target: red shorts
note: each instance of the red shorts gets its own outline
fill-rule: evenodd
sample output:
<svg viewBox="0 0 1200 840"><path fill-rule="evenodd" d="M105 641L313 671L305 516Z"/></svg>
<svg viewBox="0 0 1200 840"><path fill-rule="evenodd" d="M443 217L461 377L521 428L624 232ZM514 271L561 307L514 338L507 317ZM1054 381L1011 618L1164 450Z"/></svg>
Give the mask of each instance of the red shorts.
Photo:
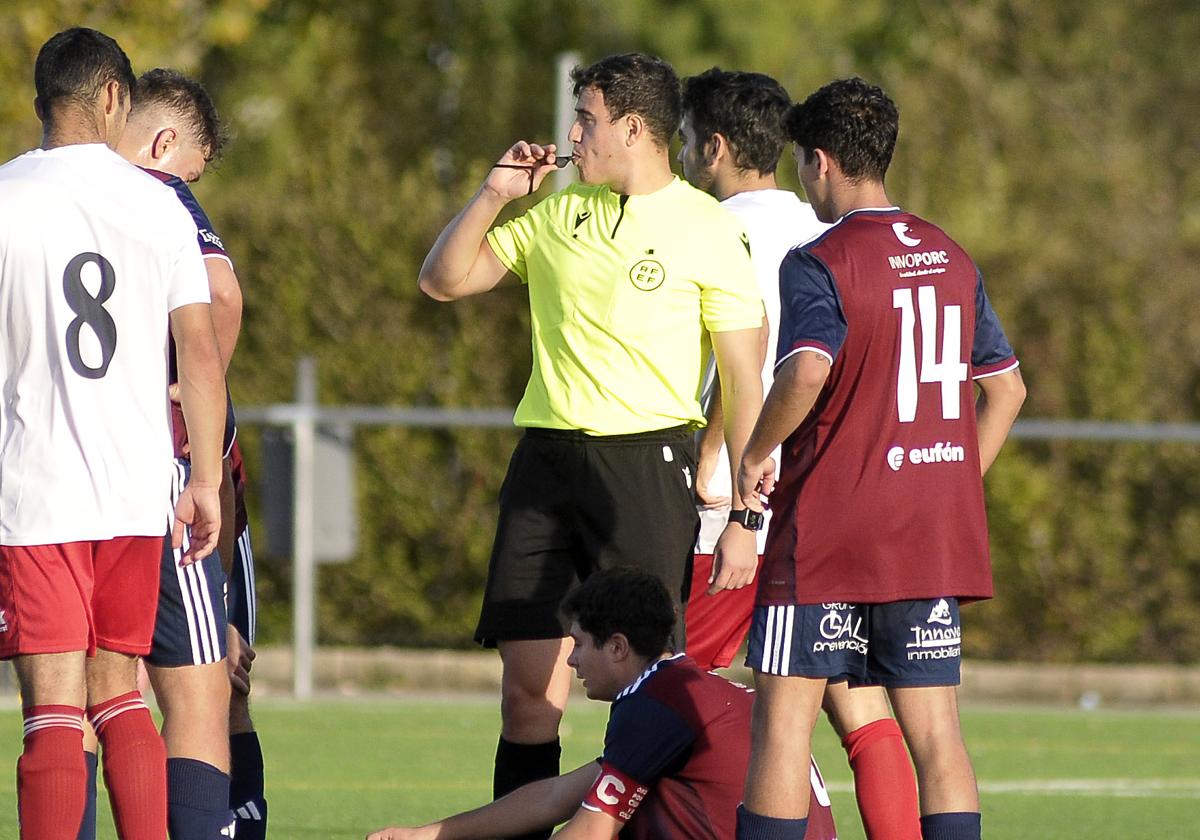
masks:
<svg viewBox="0 0 1200 840"><path fill-rule="evenodd" d="M0 660L20 655L59 653L82 650L93 656L97 648L139 656L149 653L157 606L163 537L138 536L50 545L20 546L0 546Z"/></svg>
<svg viewBox="0 0 1200 840"><path fill-rule="evenodd" d="M707 595L708 580L712 572L713 554L695 554L693 561L692 585L685 612L687 653L700 667L708 670L728 667L748 634L757 590L757 576L754 584L735 590L723 591L713 596ZM761 555L758 560L760 573L763 559Z"/></svg>

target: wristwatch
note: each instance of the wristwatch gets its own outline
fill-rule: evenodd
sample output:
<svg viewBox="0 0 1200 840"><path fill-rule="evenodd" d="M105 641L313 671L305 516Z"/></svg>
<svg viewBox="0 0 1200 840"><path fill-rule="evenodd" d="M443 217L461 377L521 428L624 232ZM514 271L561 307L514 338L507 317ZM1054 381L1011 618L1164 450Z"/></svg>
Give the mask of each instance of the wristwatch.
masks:
<svg viewBox="0 0 1200 840"><path fill-rule="evenodd" d="M728 522L738 524L750 531L757 531L761 530L764 524L764 517L762 513L747 508L739 510L732 510L729 515Z"/></svg>

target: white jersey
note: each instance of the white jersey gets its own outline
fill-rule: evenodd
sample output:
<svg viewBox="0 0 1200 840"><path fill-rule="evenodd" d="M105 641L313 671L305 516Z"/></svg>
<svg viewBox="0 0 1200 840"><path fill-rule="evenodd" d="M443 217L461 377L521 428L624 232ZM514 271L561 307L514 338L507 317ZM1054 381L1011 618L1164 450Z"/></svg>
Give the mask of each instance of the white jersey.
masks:
<svg viewBox="0 0 1200 840"><path fill-rule="evenodd" d="M193 221L172 190L121 158L102 143L30 151L0 168L0 545L33 545L165 534L172 467L172 451L167 394L167 333L170 310L189 304L209 302L208 281Z"/></svg>
<svg viewBox="0 0 1200 840"><path fill-rule="evenodd" d="M779 283L779 266L788 251L814 237L829 226L819 221L811 207L790 191L775 189L742 191L721 203L739 218L749 238L752 262L755 269L769 327L767 357L762 373L764 399L773 381L773 371L780 316ZM696 548L696 553L711 554L728 520L729 507L700 510L701 526ZM728 453L722 443L715 474L709 485L710 492L718 496L732 497ZM711 363L704 385L703 404L708 411L716 363ZM766 527L758 533L758 553L763 554L766 536ZM773 453L778 469L779 451Z"/></svg>

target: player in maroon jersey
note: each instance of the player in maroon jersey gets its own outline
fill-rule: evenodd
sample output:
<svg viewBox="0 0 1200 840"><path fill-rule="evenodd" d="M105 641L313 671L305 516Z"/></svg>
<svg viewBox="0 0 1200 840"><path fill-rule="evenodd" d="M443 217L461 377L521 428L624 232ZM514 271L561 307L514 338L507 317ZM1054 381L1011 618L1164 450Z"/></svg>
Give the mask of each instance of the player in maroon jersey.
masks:
<svg viewBox="0 0 1200 840"><path fill-rule="evenodd" d="M1012 351L983 289L981 274L966 253L939 228L890 204L882 183L895 145L899 113L885 93L858 78L830 83L788 112L787 123L801 182L820 220L837 223L826 233L787 255L780 269L781 321L775 382L741 463L738 491L747 504L761 508L761 495L771 494L774 524L769 534L748 655L760 693L744 809L739 809L739 839L804 837L809 737L827 680L845 678L853 685L881 684L887 689L917 767L924 838L955 840L980 837L978 793L956 713L961 634L958 603L992 596L981 476L996 458L1026 394ZM770 452L782 442L782 467L777 484Z"/></svg>
<svg viewBox="0 0 1200 840"><path fill-rule="evenodd" d="M628 567L594 572L563 604L564 613L573 618L571 633L575 646L569 659L590 698L613 702L602 757L562 776L530 783L486 806L417 828L390 828L369 835L368 840L436 840L507 837L568 822L557 837L580 840L683 840L732 838L750 750L751 691L704 670L686 655L671 653L668 644L676 613L664 584L655 576ZM814 763L811 774L811 815L808 840L837 840L827 792Z"/></svg>

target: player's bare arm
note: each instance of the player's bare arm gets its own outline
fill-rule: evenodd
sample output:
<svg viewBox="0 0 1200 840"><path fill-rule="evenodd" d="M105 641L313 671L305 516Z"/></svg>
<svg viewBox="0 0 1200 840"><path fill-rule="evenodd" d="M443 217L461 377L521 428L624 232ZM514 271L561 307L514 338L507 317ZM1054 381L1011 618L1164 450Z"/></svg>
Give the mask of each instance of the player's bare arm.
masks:
<svg viewBox="0 0 1200 840"><path fill-rule="evenodd" d="M612 840L617 837L623 825L620 821L606 813L598 812L581 808L565 827L553 836L562 840Z"/></svg>
<svg viewBox="0 0 1200 840"><path fill-rule="evenodd" d="M712 337L721 385L726 446L730 457L731 477L736 487L736 474L734 465L738 464L762 405L762 326L751 329L712 333ZM709 589L710 594L727 589L738 589L752 583L757 569L757 542L755 533L736 523L730 523L724 530L714 549L713 574ZM735 494L731 507L736 510L744 507Z"/></svg>
<svg viewBox="0 0 1200 840"><path fill-rule="evenodd" d="M243 297L238 278L230 262L225 258L210 256L204 260L208 276L211 299L211 312L224 372L227 372L239 336L242 323Z"/></svg>
<svg viewBox="0 0 1200 840"><path fill-rule="evenodd" d="M509 271L486 243L485 236L504 206L513 199L527 195L537 189L548 174L556 169L555 145L540 146L520 140L510 148L491 170L478 191L465 207L442 231L423 263L419 277L419 288L435 300L449 301L489 291L497 286Z"/></svg>
<svg viewBox="0 0 1200 840"><path fill-rule="evenodd" d="M724 442L724 416L720 385L720 374L716 373L710 402L706 416L707 424L700 434L697 449L698 464L697 468L696 493L699 502L708 507L719 507L731 504L731 497L719 497L710 494L707 489L717 467L721 447ZM765 362L768 349L769 328L764 317L764 323L760 331L759 364L760 369ZM730 460L731 471L736 462Z"/></svg>
<svg viewBox="0 0 1200 840"><path fill-rule="evenodd" d="M572 818L598 776L599 768L595 762L590 762L569 773L528 784L493 802L471 811L464 812L424 826L407 828L400 827L386 828L368 835L366 840L482 840L493 837L517 835L554 826ZM609 840L617 834L615 830L604 838Z"/></svg>
<svg viewBox="0 0 1200 840"><path fill-rule="evenodd" d="M697 448L697 459L696 496L700 504L709 507L719 507L730 504L732 497L718 496L710 493L708 488L719 463L719 454L724 441L724 413L720 390L719 373L714 387L706 417L707 423L700 433Z"/></svg>
<svg viewBox="0 0 1200 840"><path fill-rule="evenodd" d="M219 496L221 508L221 525L218 541L218 549L222 567L227 577L231 574L232 570L236 538L235 529L236 525L235 516L235 491L232 473L232 462L230 458L222 458L222 478L219 490Z"/></svg>
<svg viewBox="0 0 1200 840"><path fill-rule="evenodd" d="M800 424L808 414L824 386L830 371L830 361L822 354L810 351L801 351L785 361L776 372L775 379L743 455L735 485L742 502L751 509L761 511L763 507L762 497L770 494L774 484L775 464L771 454Z"/></svg>
<svg viewBox="0 0 1200 840"><path fill-rule="evenodd" d="M998 455L1006 439L1026 397L1026 389L1018 368L1004 373L976 380L980 390L976 404L977 425L981 470L985 475Z"/></svg>
<svg viewBox="0 0 1200 840"><path fill-rule="evenodd" d="M181 545L184 524L191 524L191 543L181 562L187 563L204 558L215 549L219 537L221 518L219 491L223 472L222 455L226 401L224 377L209 305L198 303L180 307L170 312L171 331L177 346L180 400L188 431L192 469L191 479L176 507L176 519L173 530L173 546Z"/></svg>

